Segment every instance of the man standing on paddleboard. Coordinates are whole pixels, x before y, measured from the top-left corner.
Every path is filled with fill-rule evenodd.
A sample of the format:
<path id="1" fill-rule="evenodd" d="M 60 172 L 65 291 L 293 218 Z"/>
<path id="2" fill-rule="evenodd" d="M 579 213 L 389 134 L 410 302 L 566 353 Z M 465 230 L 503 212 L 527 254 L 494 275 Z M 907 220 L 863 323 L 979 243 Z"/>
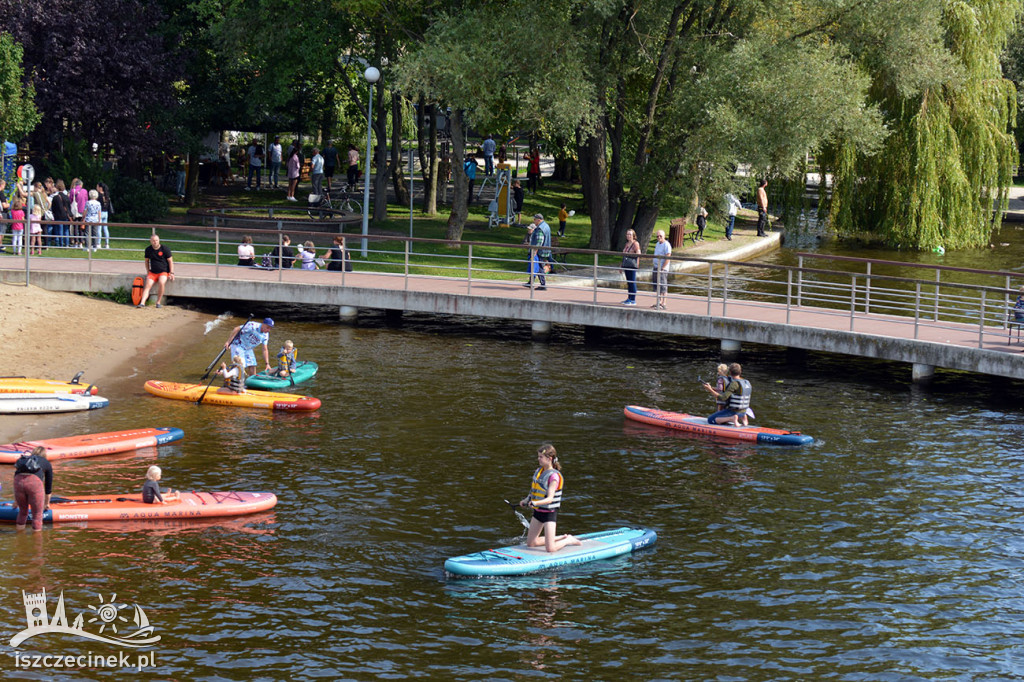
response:
<path id="1" fill-rule="evenodd" d="M 255 374 L 256 363 L 254 349 L 261 344 L 265 363 L 265 369 L 268 373 L 271 369 L 268 346 L 270 329 L 274 327 L 274 321 L 270 318 L 265 318 L 262 323 L 251 321 L 234 328 L 225 345 L 232 357 L 239 355 L 244 359 L 246 369 L 249 374 Z"/>

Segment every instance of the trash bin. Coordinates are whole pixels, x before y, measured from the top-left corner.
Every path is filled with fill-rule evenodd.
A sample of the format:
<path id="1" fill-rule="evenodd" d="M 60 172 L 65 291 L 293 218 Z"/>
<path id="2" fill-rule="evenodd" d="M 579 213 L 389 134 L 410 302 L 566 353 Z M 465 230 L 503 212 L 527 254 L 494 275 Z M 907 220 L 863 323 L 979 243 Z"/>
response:
<path id="1" fill-rule="evenodd" d="M 670 221 L 669 242 L 673 249 L 679 248 L 683 247 L 686 223 L 686 218 L 676 219 Z"/>

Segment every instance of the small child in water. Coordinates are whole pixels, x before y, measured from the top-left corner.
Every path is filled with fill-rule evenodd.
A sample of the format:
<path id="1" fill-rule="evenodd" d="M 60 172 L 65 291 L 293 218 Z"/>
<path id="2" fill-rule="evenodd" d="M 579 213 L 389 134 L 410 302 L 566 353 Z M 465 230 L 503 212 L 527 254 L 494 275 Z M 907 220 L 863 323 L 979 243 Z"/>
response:
<path id="1" fill-rule="evenodd" d="M 169 502 L 175 502 L 179 500 L 179 493 L 174 491 L 168 490 L 166 496 L 161 495 L 159 483 L 163 472 L 159 466 L 154 465 L 149 467 L 146 474 L 146 481 L 142 490 L 142 501 L 147 504 L 165 504 Z"/>
<path id="2" fill-rule="evenodd" d="M 277 376 L 284 377 L 288 377 L 294 371 L 296 350 L 292 341 L 287 339 L 277 355 L 278 365 L 276 372 Z"/>
<path id="3" fill-rule="evenodd" d="M 241 356 L 237 355 L 232 358 L 232 365 L 229 369 L 223 361 L 221 367 L 216 373 L 224 378 L 224 382 L 223 387 L 236 393 L 245 393 L 245 369 L 244 360 Z"/>

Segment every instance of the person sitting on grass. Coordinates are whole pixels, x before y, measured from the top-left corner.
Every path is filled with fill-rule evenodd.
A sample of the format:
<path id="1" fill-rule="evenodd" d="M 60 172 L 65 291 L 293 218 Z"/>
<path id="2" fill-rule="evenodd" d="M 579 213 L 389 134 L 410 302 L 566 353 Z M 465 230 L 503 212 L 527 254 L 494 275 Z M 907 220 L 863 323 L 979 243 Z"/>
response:
<path id="1" fill-rule="evenodd" d="M 166 496 L 161 494 L 159 483 L 163 472 L 159 466 L 153 465 L 148 468 L 146 475 L 146 479 L 142 491 L 142 502 L 148 504 L 165 504 L 179 501 L 180 497 L 179 493 L 168 489 Z"/>

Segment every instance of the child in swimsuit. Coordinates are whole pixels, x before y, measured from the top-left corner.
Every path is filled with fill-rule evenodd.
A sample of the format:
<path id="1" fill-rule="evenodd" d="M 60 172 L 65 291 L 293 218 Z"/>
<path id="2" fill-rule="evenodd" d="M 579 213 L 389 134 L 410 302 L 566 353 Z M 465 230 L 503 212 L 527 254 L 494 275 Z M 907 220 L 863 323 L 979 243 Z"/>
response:
<path id="1" fill-rule="evenodd" d="M 163 472 L 159 466 L 154 465 L 149 467 L 146 474 L 146 481 L 142 490 L 142 501 L 147 504 L 165 504 L 169 502 L 175 502 L 179 500 L 179 493 L 174 491 L 168 490 L 166 496 L 161 495 L 159 483 Z"/>

